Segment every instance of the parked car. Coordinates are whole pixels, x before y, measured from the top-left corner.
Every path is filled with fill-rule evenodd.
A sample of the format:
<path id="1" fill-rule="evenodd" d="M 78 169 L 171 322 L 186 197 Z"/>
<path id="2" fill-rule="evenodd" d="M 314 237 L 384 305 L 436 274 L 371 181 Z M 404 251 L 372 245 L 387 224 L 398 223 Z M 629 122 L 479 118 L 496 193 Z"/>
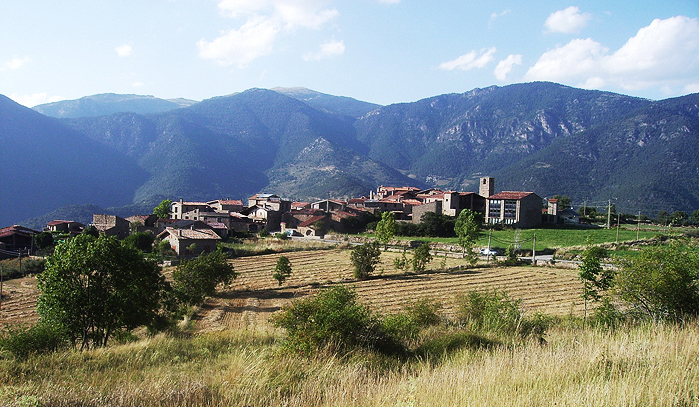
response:
<path id="1" fill-rule="evenodd" d="M 499 255 L 498 251 L 493 249 L 483 248 L 484 249 L 480 249 L 480 254 L 486 256 L 493 255 L 491 256 Z"/>

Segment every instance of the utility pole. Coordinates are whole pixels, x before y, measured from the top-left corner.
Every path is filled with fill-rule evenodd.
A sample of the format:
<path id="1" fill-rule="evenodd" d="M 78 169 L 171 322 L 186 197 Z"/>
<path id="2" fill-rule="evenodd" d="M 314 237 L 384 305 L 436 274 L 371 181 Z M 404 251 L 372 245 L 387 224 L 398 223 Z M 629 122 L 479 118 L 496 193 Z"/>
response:
<path id="1" fill-rule="evenodd" d="M 607 225 L 607 229 L 610 229 L 611 225 L 611 200 L 609 200 L 608 203 L 608 208 Z"/>
<path id="2" fill-rule="evenodd" d="M 637 225 L 637 242 L 640 238 L 640 223 L 641 211 L 638 212 Z"/>
<path id="3" fill-rule="evenodd" d="M 492 230 L 490 230 L 488 244 L 487 258 L 487 262 L 489 262 L 490 258 L 491 239 L 492 237 Z"/>
<path id="4" fill-rule="evenodd" d="M 535 266 L 536 266 L 536 234 L 534 234 L 533 237 L 533 241 L 532 260 L 532 265 Z"/>

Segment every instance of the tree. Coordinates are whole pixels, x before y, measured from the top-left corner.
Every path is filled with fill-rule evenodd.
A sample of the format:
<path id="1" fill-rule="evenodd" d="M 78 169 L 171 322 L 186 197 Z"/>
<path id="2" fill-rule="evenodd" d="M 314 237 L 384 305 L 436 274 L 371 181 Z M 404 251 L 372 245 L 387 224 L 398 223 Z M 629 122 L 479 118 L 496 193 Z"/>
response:
<path id="1" fill-rule="evenodd" d="M 41 232 L 34 236 L 36 246 L 41 250 L 44 250 L 53 248 L 55 244 L 53 235 L 49 232 Z"/>
<path id="2" fill-rule="evenodd" d="M 375 267 L 379 263 L 381 252 L 377 241 L 373 241 L 353 248 L 350 256 L 351 262 L 354 268 L 354 277 L 358 279 L 365 279 L 375 271 Z"/>
<path id="3" fill-rule="evenodd" d="M 277 280 L 280 287 L 286 279 L 290 276 L 292 271 L 291 264 L 287 256 L 280 256 L 276 264 L 275 269 L 273 274 L 273 278 Z"/>
<path id="4" fill-rule="evenodd" d="M 430 252 L 430 246 L 429 242 L 424 242 L 416 248 L 413 253 L 412 265 L 414 273 L 419 273 L 424 272 L 427 264 L 432 261 L 432 256 Z"/>
<path id="5" fill-rule="evenodd" d="M 124 239 L 124 244 L 128 245 L 144 252 L 151 252 L 155 240 L 155 236 L 151 233 L 145 232 L 137 232 L 139 233 L 134 233 L 128 236 Z"/>
<path id="6" fill-rule="evenodd" d="M 172 200 L 168 199 L 166 199 L 162 201 L 153 209 L 153 214 L 154 214 L 160 219 L 167 219 L 170 217 Z"/>
<path id="7" fill-rule="evenodd" d="M 213 295 L 216 291 L 216 287 L 220 284 L 229 284 L 233 279 L 237 278 L 237 274 L 222 251 L 218 250 L 191 260 L 183 260 L 172 274 L 175 297 L 183 304 L 190 305 L 196 305 L 201 303 L 205 298 Z"/>
<path id="8" fill-rule="evenodd" d="M 395 235 L 396 230 L 395 217 L 395 213 L 388 211 L 390 212 L 383 212 L 381 221 L 379 221 L 376 227 L 376 235 L 378 240 L 383 243 L 386 248 L 390 241 Z"/>
<path id="9" fill-rule="evenodd" d="M 597 301 L 602 297 L 600 292 L 610 288 L 612 284 L 614 275 L 613 271 L 604 269 L 600 261 L 607 256 L 606 250 L 601 247 L 588 244 L 582 255 L 582 261 L 579 267 L 579 278 L 583 284 L 583 291 L 582 296 L 584 300 L 585 307 L 584 312 L 584 320 L 587 320 L 587 306 L 589 300 Z"/>
<path id="10" fill-rule="evenodd" d="M 670 224 L 674 226 L 681 226 L 685 225 L 687 220 L 689 216 L 686 212 L 682 211 L 674 211 L 670 216 Z"/>
<path id="11" fill-rule="evenodd" d="M 455 223 L 454 231 L 458 239 L 458 243 L 463 248 L 462 256 L 467 257 L 471 265 L 475 265 L 478 256 L 472 250 L 480 235 L 480 226 L 482 222 L 481 216 L 476 212 L 468 209 L 464 209 L 459 214 Z M 465 256 L 467 252 L 469 256 Z"/>
<path id="12" fill-rule="evenodd" d="M 81 233 L 81 234 L 93 236 L 93 237 L 97 238 L 101 235 L 100 234 L 99 230 L 93 225 L 89 225 L 85 227 Z"/>
<path id="13" fill-rule="evenodd" d="M 565 195 L 554 195 L 553 198 L 558 200 L 558 209 L 561 210 L 567 209 L 571 207 L 571 198 Z"/>
<path id="14" fill-rule="evenodd" d="M 646 315 L 656 320 L 666 319 L 676 321 L 682 321 L 686 317 L 699 315 L 699 248 L 678 242 L 674 242 L 670 244 L 649 247 L 642 250 L 639 256 L 624 265 L 617 277 L 617 290 L 622 298 Z"/>
<path id="15" fill-rule="evenodd" d="M 689 219 L 690 219 L 690 222 L 695 225 L 699 225 L 699 209 L 697 209 L 692 212 Z"/>
<path id="16" fill-rule="evenodd" d="M 139 326 L 148 325 L 157 319 L 168 286 L 156 262 L 144 259 L 140 251 L 122 244 L 116 237 L 102 236 L 98 238 L 87 234 L 82 234 L 57 246 L 53 255 L 48 258 L 45 271 L 38 276 L 38 287 L 41 292 L 37 304 L 37 309 L 43 323 L 47 323 L 64 331 L 75 348 L 79 342 L 81 349 L 106 345 L 111 336 L 119 330 L 131 330 Z"/>
<path id="17" fill-rule="evenodd" d="M 423 236 L 438 237 L 450 237 L 454 236 L 454 218 L 447 215 L 432 212 L 428 212 L 421 216 L 420 222 Z"/>

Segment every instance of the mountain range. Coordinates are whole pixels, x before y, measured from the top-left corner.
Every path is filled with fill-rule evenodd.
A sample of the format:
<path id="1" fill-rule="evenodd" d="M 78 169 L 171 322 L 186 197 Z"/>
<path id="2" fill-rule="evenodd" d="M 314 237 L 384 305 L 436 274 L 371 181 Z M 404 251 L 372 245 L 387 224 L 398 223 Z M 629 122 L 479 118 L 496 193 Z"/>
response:
<path id="1" fill-rule="evenodd" d="M 659 211 L 699 209 L 699 156 L 693 151 L 699 143 L 699 93 L 658 102 L 606 92 L 577 89 L 553 83 L 538 82 L 472 90 L 461 94 L 446 94 L 413 102 L 381 106 L 345 97 L 332 96 L 302 88 L 255 89 L 198 102 L 184 101 L 176 102 L 134 95 L 98 95 L 79 100 L 91 100 L 90 109 L 75 109 L 76 101 L 59 102 L 28 109 L 0 96 L 0 153 L 5 167 L 0 195 L 0 225 L 22 222 L 67 205 L 94 204 L 118 212 L 118 207 L 146 211 L 163 199 L 208 200 L 222 198 L 243 199 L 256 192 L 272 192 L 289 199 L 308 200 L 361 196 L 380 185 L 408 185 L 477 192 L 478 176 L 494 176 L 497 190 L 527 190 L 546 198 L 558 193 L 570 196 L 574 203 L 586 202 L 594 206 L 611 200 L 619 210 L 654 215 Z"/>

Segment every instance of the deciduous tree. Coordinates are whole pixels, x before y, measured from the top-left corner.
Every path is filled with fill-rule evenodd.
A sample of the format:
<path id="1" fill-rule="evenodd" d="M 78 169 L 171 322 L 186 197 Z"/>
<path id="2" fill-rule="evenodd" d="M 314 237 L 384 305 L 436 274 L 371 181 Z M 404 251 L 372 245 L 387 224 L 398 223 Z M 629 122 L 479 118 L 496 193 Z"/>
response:
<path id="1" fill-rule="evenodd" d="M 365 279 L 375 271 L 375 267 L 379 263 L 381 251 L 380 251 L 378 242 L 374 241 L 354 247 L 350 256 L 351 262 L 354 268 L 354 277 L 358 279 Z"/>
<path id="2" fill-rule="evenodd" d="M 424 242 L 416 248 L 413 253 L 412 264 L 414 273 L 420 273 L 424 272 L 427 264 L 432 261 L 432 256 L 430 252 L 430 246 L 429 242 Z"/>
<path id="3" fill-rule="evenodd" d="M 38 300 L 37 309 L 42 321 L 64 330 L 74 347 L 79 344 L 81 349 L 106 345 L 112 334 L 120 330 L 131 330 L 139 326 L 148 325 L 156 319 L 168 286 L 156 262 L 144 258 L 140 251 L 123 244 L 114 237 L 103 236 L 96 238 L 87 234 L 81 234 L 57 246 L 53 255 L 48 258 L 45 271 L 38 276 L 38 287 L 41 292 Z"/>
<path id="4" fill-rule="evenodd" d="M 585 312 L 584 317 L 586 320 L 587 314 L 587 306 L 589 300 L 598 301 L 601 297 L 601 292 L 610 288 L 613 282 L 614 274 L 612 270 L 605 270 L 602 265 L 601 260 L 607 256 L 606 250 L 601 247 L 589 244 L 582 254 L 582 262 L 579 268 L 579 277 L 583 285 L 583 291 L 582 295 L 585 305 Z"/>
<path id="5" fill-rule="evenodd" d="M 476 212 L 468 209 L 464 209 L 459 214 L 455 223 L 454 231 L 458 239 L 459 244 L 463 250 L 462 255 L 468 259 L 472 266 L 477 262 L 477 256 L 473 251 L 473 247 L 477 241 L 480 235 L 480 228 L 482 221 L 481 216 Z"/>
<path id="6" fill-rule="evenodd" d="M 384 244 L 386 247 L 390 241 L 395 235 L 396 231 L 395 216 L 394 212 L 388 212 L 383 212 L 381 221 L 379 221 L 376 227 L 376 236 L 378 240 Z"/>
<path id="7" fill-rule="evenodd" d="M 273 274 L 273 278 L 277 280 L 280 287 L 286 279 L 291 275 L 292 269 L 290 260 L 285 256 L 280 256 L 276 264 L 275 269 Z"/>
<path id="8" fill-rule="evenodd" d="M 162 201 L 153 209 L 153 213 L 160 219 L 167 219 L 170 217 L 172 200 L 168 199 L 166 199 Z"/>
<path id="9" fill-rule="evenodd" d="M 623 266 L 617 277 L 617 289 L 622 298 L 642 312 L 656 320 L 682 320 L 686 317 L 699 315 L 699 248 L 678 242 L 674 242 L 668 245 L 662 245 L 645 248 L 641 251 L 640 255 Z"/>
<path id="10" fill-rule="evenodd" d="M 183 304 L 192 305 L 200 304 L 205 298 L 213 295 L 216 291 L 216 287 L 220 284 L 229 284 L 233 279 L 237 278 L 237 274 L 222 251 L 217 250 L 192 260 L 184 260 L 177 267 L 172 276 L 174 281 L 173 287 L 176 298 Z"/>

